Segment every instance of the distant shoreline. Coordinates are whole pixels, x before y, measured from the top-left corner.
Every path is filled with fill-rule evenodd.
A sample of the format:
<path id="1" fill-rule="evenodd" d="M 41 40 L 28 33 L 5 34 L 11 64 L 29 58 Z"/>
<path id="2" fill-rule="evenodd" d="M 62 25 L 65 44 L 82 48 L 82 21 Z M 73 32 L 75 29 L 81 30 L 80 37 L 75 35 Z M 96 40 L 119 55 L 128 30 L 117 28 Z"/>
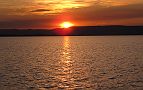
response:
<path id="1" fill-rule="evenodd" d="M 119 36 L 128 35 L 143 35 L 143 26 L 75 26 L 77 27 L 73 27 L 66 29 L 62 28 L 50 29 L 0 29 L 0 37 L 18 37 L 23 36 L 21 37 L 30 36 L 117 36 L 121 35 Z"/>

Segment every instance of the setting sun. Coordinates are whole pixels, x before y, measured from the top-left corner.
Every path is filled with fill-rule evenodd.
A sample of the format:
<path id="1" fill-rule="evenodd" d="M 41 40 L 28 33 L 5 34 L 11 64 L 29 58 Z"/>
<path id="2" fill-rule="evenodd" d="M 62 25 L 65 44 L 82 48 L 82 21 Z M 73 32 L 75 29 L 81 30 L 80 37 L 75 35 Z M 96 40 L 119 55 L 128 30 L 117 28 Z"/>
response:
<path id="1" fill-rule="evenodd" d="M 74 24 L 70 22 L 64 22 L 60 24 L 60 27 L 63 28 L 68 28 L 74 26 Z"/>

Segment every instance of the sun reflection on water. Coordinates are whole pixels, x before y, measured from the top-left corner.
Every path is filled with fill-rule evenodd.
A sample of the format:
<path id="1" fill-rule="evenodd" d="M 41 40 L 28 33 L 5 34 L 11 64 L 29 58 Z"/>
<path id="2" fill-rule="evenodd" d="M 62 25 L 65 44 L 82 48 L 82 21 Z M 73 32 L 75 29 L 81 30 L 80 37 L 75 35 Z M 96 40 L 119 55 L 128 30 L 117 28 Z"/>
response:
<path id="1" fill-rule="evenodd" d="M 63 53 L 62 51 L 63 55 L 63 59 L 62 62 L 66 63 L 70 63 L 71 62 L 70 58 L 71 60 L 70 49 L 70 43 L 69 38 L 70 37 L 66 36 L 64 38 L 63 49 Z"/>
<path id="2" fill-rule="evenodd" d="M 63 41 L 63 46 L 61 54 L 60 67 L 62 70 L 63 71 L 58 72 L 61 74 L 57 77 L 61 82 L 60 84 L 59 82 L 59 87 L 65 88 L 69 88 L 73 86 L 74 86 L 74 80 L 72 76 L 73 70 L 72 71 L 73 67 L 73 64 L 72 66 L 73 62 L 71 52 L 71 47 L 70 49 L 71 45 L 70 47 L 71 43 L 70 45 L 70 40 L 68 36 L 63 37 L 64 40 Z"/>

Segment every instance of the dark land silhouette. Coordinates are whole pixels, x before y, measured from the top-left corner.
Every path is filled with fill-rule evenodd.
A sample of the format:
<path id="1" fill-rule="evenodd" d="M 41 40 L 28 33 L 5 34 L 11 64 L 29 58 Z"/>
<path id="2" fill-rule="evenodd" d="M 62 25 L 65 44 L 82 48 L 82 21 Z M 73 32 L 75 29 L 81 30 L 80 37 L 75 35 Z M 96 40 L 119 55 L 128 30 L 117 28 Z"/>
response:
<path id="1" fill-rule="evenodd" d="M 67 28 L 63 28 L 49 29 L 0 29 L 0 36 L 60 36 L 64 35 L 73 36 L 86 36 L 103 35 L 143 35 L 143 26 L 123 26 L 117 25 L 115 26 L 76 26 L 69 28 L 65 29 Z"/>

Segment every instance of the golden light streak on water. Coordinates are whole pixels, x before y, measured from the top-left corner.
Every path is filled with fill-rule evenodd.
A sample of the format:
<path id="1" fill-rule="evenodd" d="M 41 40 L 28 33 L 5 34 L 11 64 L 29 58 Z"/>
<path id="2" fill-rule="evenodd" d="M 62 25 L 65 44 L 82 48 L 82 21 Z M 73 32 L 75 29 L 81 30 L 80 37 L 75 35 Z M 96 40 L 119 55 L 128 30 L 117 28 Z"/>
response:
<path id="1" fill-rule="evenodd" d="M 61 59 L 60 57 L 61 61 L 60 59 L 61 70 L 62 69 L 60 73 L 62 74 L 57 77 L 61 82 L 59 85 L 60 88 L 70 88 L 74 86 L 75 86 L 74 83 L 74 78 L 72 76 L 73 71 L 73 67 L 72 63 L 74 62 L 72 59 L 71 52 L 70 54 L 71 51 L 70 46 L 71 48 L 70 43 L 70 38 L 68 36 L 64 36 L 63 39 L 64 39 L 63 42 L 63 46 L 61 54 Z"/>

